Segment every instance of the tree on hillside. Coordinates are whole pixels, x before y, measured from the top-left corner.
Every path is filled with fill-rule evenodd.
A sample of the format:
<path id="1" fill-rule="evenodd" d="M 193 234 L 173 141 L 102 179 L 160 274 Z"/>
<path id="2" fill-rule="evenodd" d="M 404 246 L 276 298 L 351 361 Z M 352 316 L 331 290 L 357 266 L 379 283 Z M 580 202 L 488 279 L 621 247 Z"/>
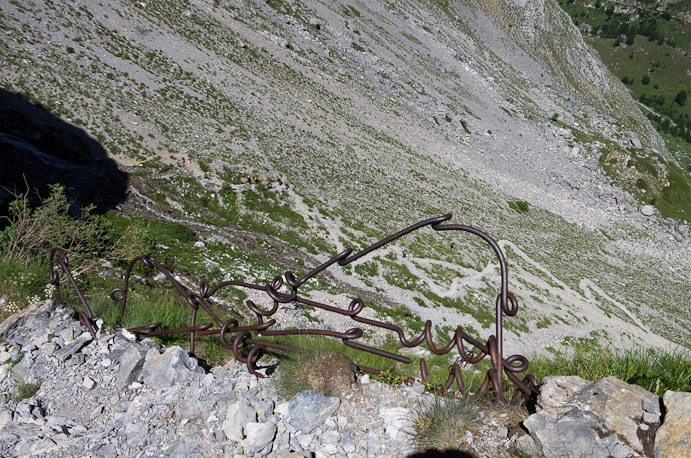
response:
<path id="1" fill-rule="evenodd" d="M 675 97 L 674 102 L 678 104 L 680 106 L 684 106 L 687 100 L 687 92 L 684 90 L 680 90 Z"/>
<path id="2" fill-rule="evenodd" d="M 648 85 L 650 82 L 650 77 L 648 75 L 644 75 L 641 79 L 642 84 L 644 85 Z"/>

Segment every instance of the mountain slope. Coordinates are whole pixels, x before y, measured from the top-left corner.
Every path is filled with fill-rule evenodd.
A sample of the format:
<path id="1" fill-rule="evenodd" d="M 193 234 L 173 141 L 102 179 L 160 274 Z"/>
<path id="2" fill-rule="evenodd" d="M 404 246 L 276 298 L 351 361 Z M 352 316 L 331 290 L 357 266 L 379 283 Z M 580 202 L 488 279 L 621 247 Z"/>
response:
<path id="1" fill-rule="evenodd" d="M 663 142 L 620 83 L 598 62 L 556 1 L 404 2 L 233 1 L 143 2 L 109 0 L 101 2 L 6 2 L 1 15 L 4 88 L 33 100 L 87 130 L 130 172 L 132 195 L 126 207 L 160 219 L 170 218 L 190 224 L 207 242 L 208 252 L 189 251 L 189 268 L 219 279 L 243 271 L 254 278 L 269 279 L 283 270 L 314 266 L 348 246 L 362 248 L 420 219 L 453 212 L 455 222 L 473 225 L 504 242 L 511 267 L 511 287 L 520 298 L 522 310 L 508 326 L 512 345 L 540 349 L 556 339 L 661 345 L 687 342 L 690 248 L 671 220 L 639 215 L 633 198 L 606 179 L 600 161 L 605 154 L 641 155 L 629 146 L 640 140 L 643 153 L 666 156 Z M 411 236 L 364 260 L 377 268 L 355 267 L 331 273 L 342 292 L 356 286 L 391 308 L 401 304 L 418 314 L 472 327 L 483 336 L 490 332 L 487 315 L 498 285 L 489 250 L 475 239 L 427 233 Z M 291 187 L 267 190 L 241 182 L 249 173 L 264 181 L 284 179 Z M 258 251 L 262 260 L 239 254 L 238 246 Z M 203 255 L 217 264 L 214 270 L 199 260 Z M 297 255 L 286 246 L 298 246 Z"/>

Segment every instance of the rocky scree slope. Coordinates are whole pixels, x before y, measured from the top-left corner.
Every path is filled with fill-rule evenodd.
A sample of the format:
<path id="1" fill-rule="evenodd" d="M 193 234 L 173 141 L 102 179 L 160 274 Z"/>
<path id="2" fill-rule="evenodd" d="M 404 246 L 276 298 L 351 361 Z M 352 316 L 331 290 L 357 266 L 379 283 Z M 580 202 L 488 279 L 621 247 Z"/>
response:
<path id="1" fill-rule="evenodd" d="M 71 310 L 49 302 L 28 308 L 2 323 L 0 355 L 10 362 L 0 366 L 0 391 L 3 401 L 0 407 L 0 445 L 3 456 L 59 456 L 88 454 L 99 457 L 130 456 L 303 456 L 307 457 L 386 456 L 411 453 L 414 449 L 408 435 L 411 425 L 411 406 L 431 402 L 433 396 L 425 393 L 421 383 L 397 389 L 361 376 L 336 397 L 327 397 L 315 392 L 304 391 L 289 399 L 278 398 L 272 378 L 261 379 L 249 373 L 243 364 L 232 362 L 207 371 L 181 347 L 162 348 L 149 339 L 141 341 L 126 331 L 114 335 L 99 331 L 97 341 L 93 339 L 74 318 Z M 500 447 L 508 441 L 507 416 L 488 412 L 475 443 L 490 448 Z M 16 398 L 21 384 L 37 383 L 38 391 L 25 399 Z M 268 374 L 275 366 L 270 364 L 259 371 Z M 504 435 L 491 431 L 497 426 Z"/>
<path id="2" fill-rule="evenodd" d="M 687 224 L 660 218 L 652 208 L 640 213 L 633 198 L 608 181 L 598 161 L 607 153 L 666 156 L 663 143 L 620 83 L 607 72 L 555 1 L 401 2 L 196 1 L 169 3 L 107 0 L 99 3 L 5 2 L 0 17 L 4 88 L 23 95 L 89 131 L 132 174 L 129 208 L 155 217 L 183 222 L 218 244 L 202 254 L 228 275 L 261 276 L 266 267 L 227 255 L 249 231 L 265 245 L 327 243 L 302 254 L 301 261 L 312 267 L 347 246 L 365 246 L 417 220 L 451 211 L 456 222 L 478 226 L 500 241 L 508 251 L 512 271 L 511 286 L 524 308 L 506 334 L 517 346 L 542 351 L 548 345 L 566 340 L 624 345 L 684 343 L 688 338 L 689 244 Z M 465 325 L 486 337 L 491 323 L 482 315 L 498 291 L 486 247 L 465 237 L 419 235 L 402 241 L 385 254 L 362 260 L 376 264 L 364 280 L 357 272 L 335 273 L 339 282 L 372 290 L 384 302 L 402 305 L 416 314 Z M 292 186 L 277 193 L 278 203 L 299 216 L 285 219 L 255 206 L 239 178 L 250 173 L 270 181 L 280 176 Z M 207 222 L 209 213 L 228 211 L 227 230 Z M 277 252 L 272 276 L 296 261 Z M 528 201 L 530 211 L 516 211 L 516 200 Z M 405 262 L 405 270 L 391 265 L 388 261 Z"/>
<path id="3" fill-rule="evenodd" d="M 30 306 L 0 324 L 0 448 L 3 456 L 36 456 L 47 457 L 86 455 L 97 457 L 134 456 L 234 456 L 375 457 L 407 455 L 413 451 L 412 414 L 416 406 L 424 406 L 434 400 L 421 383 L 395 388 L 369 379 L 367 375 L 349 378 L 341 375 L 338 397 L 329 397 L 306 390 L 286 400 L 277 397 L 272 377 L 261 379 L 247 372 L 246 366 L 234 361 L 207 371 L 181 347 L 162 348 L 149 339 L 140 340 L 125 330 L 112 334 L 99 330 L 94 340 L 75 319 L 73 311 L 50 302 Z M 635 385 L 629 385 L 611 376 L 594 383 L 575 377 L 548 377 L 541 388 L 537 412 L 530 416 L 524 411 L 481 406 L 458 446 L 483 456 L 509 456 L 508 450 L 518 450 L 531 456 L 559 457 L 567 447 L 572 456 L 681 456 L 689 451 L 687 426 L 691 413 L 691 393 L 666 392 L 663 405 L 660 398 Z M 259 370 L 268 375 L 274 368 L 273 363 Z M 33 384 L 38 389 L 22 395 L 22 390 Z M 661 405 L 667 417 L 661 417 Z"/>

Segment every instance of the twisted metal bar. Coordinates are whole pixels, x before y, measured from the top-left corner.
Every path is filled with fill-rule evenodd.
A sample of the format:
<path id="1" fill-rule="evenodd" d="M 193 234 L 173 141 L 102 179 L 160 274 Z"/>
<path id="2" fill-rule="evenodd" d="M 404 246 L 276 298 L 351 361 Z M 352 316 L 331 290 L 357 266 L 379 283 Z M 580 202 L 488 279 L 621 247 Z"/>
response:
<path id="1" fill-rule="evenodd" d="M 247 364 L 248 370 L 259 377 L 264 376 L 255 370 L 255 364 L 266 349 L 301 352 L 305 350 L 270 341 L 253 338 L 253 334 L 259 337 L 298 335 L 316 335 L 340 339 L 344 345 L 406 364 L 413 362 L 410 358 L 357 342 L 364 332 L 359 326 L 344 332 L 338 332 L 326 329 L 269 329 L 277 323 L 272 317 L 279 309 L 280 305 L 292 302 L 309 306 L 348 317 L 354 322 L 394 332 L 404 347 L 416 347 L 424 342 L 432 353 L 439 355 L 447 354 L 456 349 L 458 354 L 449 369 L 449 375 L 444 385 L 444 391 L 449 390 L 455 380 L 459 393 L 468 395 L 462 376 L 462 367 L 477 363 L 489 356 L 492 366 L 486 373 L 483 383 L 475 395 L 478 399 L 491 387 L 499 403 L 507 403 L 503 393 L 504 374 L 518 389 L 510 402 L 515 403 L 523 396 L 531 394 L 531 386 L 538 386 L 534 376 L 528 374 L 521 381 L 516 374 L 527 371 L 529 360 L 520 354 L 503 358 L 503 315 L 514 316 L 518 310 L 517 299 L 508 290 L 508 274 L 506 260 L 500 247 L 489 235 L 473 227 L 455 224 L 444 224 L 453 216 L 445 215 L 420 221 L 356 253 L 350 247 L 312 270 L 298 280 L 290 270 L 265 285 L 258 285 L 237 280 L 225 281 L 213 286 L 204 281 L 200 282 L 198 294 L 190 293 L 164 266 L 151 256 L 141 256 L 131 261 L 126 270 L 122 288 L 114 288 L 110 293 L 110 298 L 119 304 L 119 312 L 115 327 L 121 327 L 127 300 L 127 293 L 132 270 L 138 262 L 147 267 L 158 269 L 184 298 L 192 309 L 189 326 L 172 329 L 159 330 L 160 322 L 127 329 L 132 332 L 152 336 L 176 333 L 190 333 L 190 351 L 194 353 L 196 335 L 218 335 L 221 344 L 232 351 L 236 359 Z M 427 320 L 421 333 L 417 338 L 407 339 L 403 329 L 393 324 L 358 316 L 365 306 L 360 298 L 354 299 L 344 308 L 328 305 L 300 296 L 297 290 L 308 281 L 335 264 L 345 266 L 399 238 L 430 225 L 433 231 L 465 231 L 483 239 L 494 251 L 500 268 L 501 290 L 495 302 L 495 331 L 484 345 L 458 327 L 447 344 L 439 347 L 434 344 L 431 321 Z M 264 292 L 273 303 L 268 309 L 260 308 L 250 299 L 244 304 L 256 317 L 256 324 L 241 326 L 237 319 L 221 320 L 206 302 L 225 287 L 245 288 Z M 58 268 L 64 272 L 75 290 L 86 312 L 80 312 L 80 320 L 95 339 L 92 312 L 69 269 L 67 258 L 62 250 L 54 249 L 50 256 L 50 282 L 58 286 L 59 276 L 53 265 L 55 259 Z M 197 312 L 202 309 L 212 321 L 197 325 Z M 425 358 L 420 359 L 420 372 L 422 380 L 427 382 L 428 376 Z M 370 373 L 381 373 L 378 369 L 360 366 L 360 370 Z M 239 351 L 244 348 L 249 349 L 245 357 Z M 289 292 L 281 291 L 287 285 Z M 468 350 L 465 343 L 472 347 Z"/>
<path id="2" fill-rule="evenodd" d="M 76 281 L 69 268 L 68 259 L 63 250 L 59 248 L 53 248 L 49 255 L 49 282 L 59 288 L 59 274 L 54 268 L 54 262 L 66 275 L 76 292 L 81 303 L 85 310 L 78 313 L 78 317 L 81 324 L 85 326 L 93 339 L 96 339 L 96 333 L 93 326 L 93 315 L 87 302 L 80 290 Z"/>

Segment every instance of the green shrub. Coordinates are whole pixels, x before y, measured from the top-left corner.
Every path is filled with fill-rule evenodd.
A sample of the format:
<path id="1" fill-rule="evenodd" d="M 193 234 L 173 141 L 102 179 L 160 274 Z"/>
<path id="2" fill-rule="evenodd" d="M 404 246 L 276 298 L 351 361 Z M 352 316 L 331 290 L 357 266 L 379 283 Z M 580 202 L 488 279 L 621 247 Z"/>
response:
<path id="1" fill-rule="evenodd" d="M 29 383 L 19 382 L 17 386 L 17 390 L 15 394 L 12 399 L 16 402 L 19 402 L 25 399 L 31 398 L 31 397 L 35 396 L 39 388 L 38 384 L 34 383 Z"/>
<path id="2" fill-rule="evenodd" d="M 519 200 L 520 201 L 510 201 L 509 203 L 509 207 L 519 213 L 525 213 L 529 211 L 529 204 L 528 202 Z"/>
<path id="3" fill-rule="evenodd" d="M 210 172 L 211 168 L 207 161 L 201 160 L 200 160 L 199 159 L 198 164 L 201 170 L 205 173 L 206 173 Z"/>
<path id="4" fill-rule="evenodd" d="M 81 218 L 73 218 L 69 213 L 70 203 L 61 184 L 50 185 L 51 192 L 48 198 L 38 198 L 40 205 L 33 206 L 28 192 L 20 195 L 9 205 L 9 216 L 3 217 L 10 223 L 0 234 L 0 251 L 3 255 L 23 263 L 46 256 L 52 248 L 61 248 L 69 258 L 72 272 L 83 272 L 94 266 L 102 258 L 117 260 L 125 260 L 142 253 L 146 245 L 143 234 L 132 225 L 125 225 L 119 233 L 113 233 L 111 224 L 104 216 L 95 214 L 95 207 L 91 205 L 82 209 Z"/>

